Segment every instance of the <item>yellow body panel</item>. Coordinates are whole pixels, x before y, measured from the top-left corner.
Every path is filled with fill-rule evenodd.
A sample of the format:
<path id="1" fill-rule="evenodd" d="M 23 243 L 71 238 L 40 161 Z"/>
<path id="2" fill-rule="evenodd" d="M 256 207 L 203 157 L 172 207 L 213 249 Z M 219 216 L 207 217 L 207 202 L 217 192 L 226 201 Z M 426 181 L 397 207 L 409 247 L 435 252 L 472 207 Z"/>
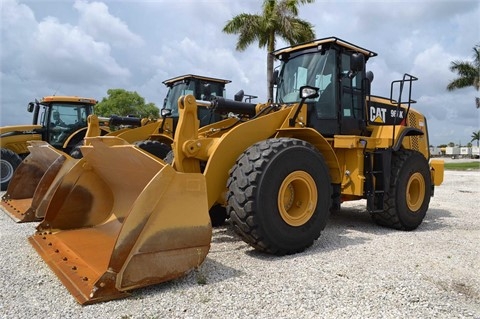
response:
<path id="1" fill-rule="evenodd" d="M 43 136 L 33 131 L 36 130 L 41 129 L 42 126 L 38 125 L 20 125 L 18 126 L 8 126 L 0 127 L 0 134 L 5 134 L 11 132 L 22 132 L 22 134 L 14 135 L 14 134 L 0 138 L 0 147 L 12 150 L 16 154 L 28 154 L 28 145 L 27 141 L 41 141 Z"/>
<path id="2" fill-rule="evenodd" d="M 357 148 L 350 148 L 346 149 L 337 149 L 336 152 L 341 167 L 340 167 L 343 177 L 341 185 L 341 190 L 342 194 L 347 195 L 363 196 L 364 192 L 364 186 L 365 178 L 363 168 L 364 156 L 363 149 Z"/>

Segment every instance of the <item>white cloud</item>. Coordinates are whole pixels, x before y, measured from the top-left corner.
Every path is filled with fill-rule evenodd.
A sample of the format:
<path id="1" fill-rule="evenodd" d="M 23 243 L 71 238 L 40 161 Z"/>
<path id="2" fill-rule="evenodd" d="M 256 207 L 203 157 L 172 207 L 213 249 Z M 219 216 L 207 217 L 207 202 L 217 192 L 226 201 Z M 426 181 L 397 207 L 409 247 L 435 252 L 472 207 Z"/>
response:
<path id="1" fill-rule="evenodd" d="M 79 27 L 93 38 L 110 44 L 119 47 L 129 47 L 143 45 L 144 42 L 142 38 L 130 31 L 127 24 L 117 17 L 111 15 L 106 4 L 102 2 L 92 2 L 88 3 L 87 1 L 77 0 L 73 6 L 79 11 L 80 15 L 79 20 Z"/>
<path id="2" fill-rule="evenodd" d="M 56 18 L 51 17 L 38 24 L 37 30 L 33 35 L 32 53 L 29 60 L 33 70 L 40 76 L 52 82 L 59 82 L 76 83 L 82 85 L 100 84 L 107 78 L 124 78 L 129 76 L 129 71 L 119 66 L 111 55 L 111 51 L 109 45 L 101 42 L 97 42 L 90 36 L 84 33 L 80 28 L 65 24 L 60 24 Z"/>

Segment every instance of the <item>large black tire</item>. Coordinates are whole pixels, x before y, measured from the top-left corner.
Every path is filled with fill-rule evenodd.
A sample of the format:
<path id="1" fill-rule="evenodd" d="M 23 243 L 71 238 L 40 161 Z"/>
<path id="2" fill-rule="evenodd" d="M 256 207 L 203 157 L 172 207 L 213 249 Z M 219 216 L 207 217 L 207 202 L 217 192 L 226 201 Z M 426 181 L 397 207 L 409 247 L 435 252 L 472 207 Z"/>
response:
<path id="1" fill-rule="evenodd" d="M 143 140 L 145 141 L 141 141 L 135 142 L 135 145 L 153 155 L 163 160 L 171 150 L 172 150 L 170 145 L 158 141 L 152 140 Z"/>
<path id="2" fill-rule="evenodd" d="M 22 160 L 20 156 L 14 152 L 8 149 L 2 148 L 1 149 L 0 165 L 1 181 L 1 191 L 7 190 L 8 185 L 13 176 L 14 172 Z"/>
<path id="3" fill-rule="evenodd" d="M 372 213 L 371 215 L 374 221 L 379 225 L 401 230 L 414 230 L 422 223 L 429 205 L 432 189 L 429 164 L 426 158 L 419 152 L 408 150 L 401 150 L 394 153 L 392 159 L 392 165 L 389 190 L 386 192 L 384 202 L 384 211 L 379 213 Z"/>
<path id="4" fill-rule="evenodd" d="M 239 157 L 231 171 L 228 181 L 227 212 L 234 230 L 244 241 L 260 251 L 278 255 L 293 254 L 304 250 L 313 244 L 325 227 L 328 218 L 332 193 L 329 171 L 322 155 L 317 149 L 307 142 L 290 138 L 279 138 L 266 140 L 255 144 L 249 148 Z"/>

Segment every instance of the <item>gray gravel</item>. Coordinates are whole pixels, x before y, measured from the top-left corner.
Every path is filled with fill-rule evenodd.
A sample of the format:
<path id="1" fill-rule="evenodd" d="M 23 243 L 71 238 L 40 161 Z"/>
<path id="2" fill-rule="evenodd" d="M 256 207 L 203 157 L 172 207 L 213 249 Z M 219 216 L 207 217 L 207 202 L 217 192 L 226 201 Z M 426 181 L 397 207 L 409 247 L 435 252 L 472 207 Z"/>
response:
<path id="1" fill-rule="evenodd" d="M 201 267 L 178 280 L 133 291 L 130 298 L 86 306 L 80 306 L 29 244 L 26 238 L 34 232 L 35 223 L 16 224 L 6 214 L 0 213 L 0 244 L 2 255 L 0 259 L 0 317 L 5 318 L 416 318 L 480 318 L 480 213 L 478 207 L 480 192 L 480 171 L 461 172 L 446 171 L 444 184 L 437 188 L 424 223 L 414 232 L 403 232 L 377 227 L 365 211 L 365 202 L 345 203 L 340 212 L 332 216 L 320 239 L 304 253 L 279 258 L 257 253 L 242 241 L 227 227 L 215 228 L 210 253 Z"/>

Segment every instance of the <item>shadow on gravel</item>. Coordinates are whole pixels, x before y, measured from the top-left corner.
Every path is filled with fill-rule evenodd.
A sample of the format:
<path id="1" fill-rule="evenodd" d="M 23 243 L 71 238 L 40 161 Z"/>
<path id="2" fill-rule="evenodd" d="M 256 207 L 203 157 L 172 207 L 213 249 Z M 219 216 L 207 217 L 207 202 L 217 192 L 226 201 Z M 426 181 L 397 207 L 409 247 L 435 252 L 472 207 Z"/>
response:
<path id="1" fill-rule="evenodd" d="M 452 212 L 442 209 L 429 209 L 422 224 L 420 226 L 416 231 L 422 232 L 425 231 L 438 230 L 444 228 L 449 228 L 448 224 L 445 220 L 452 217 Z"/>
<path id="2" fill-rule="evenodd" d="M 250 256 L 264 260 L 270 260 L 278 258 L 293 258 L 304 255 L 319 254 L 363 244 L 372 240 L 372 236 L 390 235 L 390 234 L 402 231 L 377 225 L 366 210 L 364 206 L 360 205 L 356 205 L 351 207 L 344 207 L 338 212 L 331 214 L 326 227 L 322 232 L 318 240 L 310 247 L 301 253 L 288 256 L 279 257 L 273 256 L 259 252 L 253 249 L 249 249 L 245 253 Z M 440 209 L 429 209 L 425 218 L 421 225 L 414 232 L 428 232 L 450 227 L 446 221 L 452 215 L 449 211 Z"/>
<path id="3" fill-rule="evenodd" d="M 330 251 L 339 250 L 363 244 L 372 240 L 372 236 L 388 235 L 400 231 L 379 226 L 372 220 L 369 214 L 361 204 L 351 207 L 342 207 L 341 211 L 331 214 L 326 227 L 317 241 L 310 247 L 301 253 L 279 257 L 259 252 L 255 250 L 238 237 L 228 223 L 222 226 L 213 229 L 212 244 L 210 254 L 222 253 L 237 250 L 237 252 L 259 260 L 272 261 L 283 259 L 290 259 L 326 253 Z M 227 266 L 208 256 L 202 265 L 181 278 L 168 282 L 134 290 L 128 299 L 161 298 L 163 294 L 189 289 L 197 289 L 202 286 L 221 282 L 236 277 L 246 275 L 243 271 Z M 430 209 L 423 223 L 415 232 L 428 232 L 448 227 L 445 219 L 451 217 L 451 212 L 440 209 Z"/>
<path id="4" fill-rule="evenodd" d="M 347 229 L 354 229 L 357 231 L 374 234 L 387 234 L 393 232 L 398 232 L 399 230 L 389 228 L 377 225 L 373 220 L 368 212 L 364 209 L 360 209 L 357 207 L 351 207 L 347 208 L 342 208 L 340 212 L 332 214 L 326 228 L 331 227 L 335 227 Z M 430 208 L 427 213 L 422 223 L 414 232 L 419 232 L 437 230 L 448 227 L 446 220 L 452 216 L 451 212 L 446 210 Z"/>

